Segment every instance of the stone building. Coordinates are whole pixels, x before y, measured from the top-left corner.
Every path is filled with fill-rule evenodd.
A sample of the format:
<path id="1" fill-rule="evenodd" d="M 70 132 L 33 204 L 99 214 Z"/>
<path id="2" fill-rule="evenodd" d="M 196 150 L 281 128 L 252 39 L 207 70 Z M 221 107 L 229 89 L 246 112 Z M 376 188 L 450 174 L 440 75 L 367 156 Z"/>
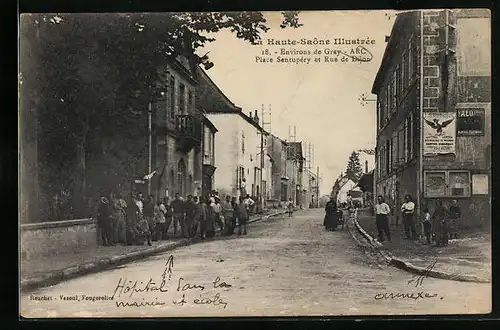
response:
<path id="1" fill-rule="evenodd" d="M 151 179 L 151 192 L 158 196 L 167 196 L 172 197 L 177 193 L 184 197 L 188 195 L 200 196 L 204 194 L 202 182 L 205 182 L 205 189 L 210 189 L 211 183 L 210 178 L 215 170 L 213 166 L 214 159 L 214 140 L 216 129 L 209 119 L 205 117 L 200 106 L 203 102 L 196 102 L 196 98 L 200 67 L 183 58 L 179 58 L 178 61 L 169 63 L 165 68 L 168 74 L 168 82 L 163 99 L 159 100 L 152 105 L 153 120 L 152 131 L 152 165 L 151 169 L 156 171 Z M 203 169 L 212 166 L 207 177 Z"/>
<path id="2" fill-rule="evenodd" d="M 371 92 L 377 95 L 377 136 L 375 182 L 375 195 L 384 195 L 397 211 L 404 196 L 409 193 L 417 202 L 417 211 L 421 213 L 422 207 L 428 207 L 432 213 L 437 199 L 448 205 L 454 199 L 458 201 L 463 213 L 462 226 L 482 225 L 490 218 L 490 197 L 491 101 L 490 14 L 488 10 L 469 9 L 415 11 L 399 14 L 395 22 L 378 72 Z"/>

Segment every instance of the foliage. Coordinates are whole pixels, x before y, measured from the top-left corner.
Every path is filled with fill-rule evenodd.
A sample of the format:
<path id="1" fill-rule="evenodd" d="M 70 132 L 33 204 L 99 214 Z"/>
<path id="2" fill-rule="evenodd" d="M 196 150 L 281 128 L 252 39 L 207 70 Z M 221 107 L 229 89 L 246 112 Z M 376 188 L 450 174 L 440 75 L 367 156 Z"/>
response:
<path id="1" fill-rule="evenodd" d="M 362 167 L 360 163 L 359 155 L 360 154 L 354 151 L 353 151 L 350 156 L 348 162 L 346 170 L 346 176 L 354 182 L 358 182 L 362 175 Z"/>
<path id="2" fill-rule="evenodd" d="M 145 155 L 144 140 L 147 126 L 137 123 L 146 123 L 147 103 L 156 99 L 165 88 L 167 78 L 162 67 L 168 62 L 181 57 L 186 58 L 193 66 L 208 58 L 196 55 L 197 50 L 215 39 L 205 35 L 227 29 L 234 33 L 236 37 L 254 44 L 260 40 L 260 35 L 270 29 L 261 12 L 232 12 L 228 13 L 212 13 L 80 14 L 22 14 L 20 24 L 20 71 L 21 115 L 23 121 L 35 113 L 39 127 L 38 135 L 39 165 L 43 169 L 41 178 L 42 190 L 51 195 L 70 190 L 75 205 L 86 205 L 88 195 L 96 192 L 87 191 L 90 172 L 99 170 L 104 181 L 110 178 L 109 185 L 128 179 L 139 172 Z M 299 27 L 297 12 L 286 12 L 281 27 Z M 105 171 L 106 166 L 112 163 L 117 170 L 112 176 Z M 95 169 L 88 169 L 90 163 Z"/>

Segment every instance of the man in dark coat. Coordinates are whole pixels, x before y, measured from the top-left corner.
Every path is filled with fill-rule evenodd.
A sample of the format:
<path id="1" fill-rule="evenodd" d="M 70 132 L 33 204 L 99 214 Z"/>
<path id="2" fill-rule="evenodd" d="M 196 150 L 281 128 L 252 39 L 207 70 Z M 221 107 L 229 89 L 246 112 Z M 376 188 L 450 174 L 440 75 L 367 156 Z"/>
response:
<path id="1" fill-rule="evenodd" d="M 98 223 L 101 233 L 102 245 L 107 246 L 114 245 L 113 234 L 112 219 L 111 217 L 112 213 L 111 206 L 109 201 L 107 197 L 102 196 L 99 203 L 97 210 L 97 215 Z"/>
<path id="2" fill-rule="evenodd" d="M 452 204 L 449 208 L 450 229 L 450 238 L 454 238 L 457 239 L 458 237 L 458 226 L 461 216 L 461 210 L 459 205 L 458 204 L 457 200 L 453 200 Z"/>

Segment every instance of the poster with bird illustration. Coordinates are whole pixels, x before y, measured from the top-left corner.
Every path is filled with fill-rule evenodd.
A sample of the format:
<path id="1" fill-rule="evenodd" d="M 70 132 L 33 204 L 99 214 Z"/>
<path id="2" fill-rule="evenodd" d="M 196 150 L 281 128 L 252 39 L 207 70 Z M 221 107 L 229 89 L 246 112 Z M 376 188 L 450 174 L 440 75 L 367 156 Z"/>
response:
<path id="1" fill-rule="evenodd" d="M 456 113 L 446 112 L 428 112 L 424 114 L 423 130 L 424 140 L 424 155 L 441 154 L 455 154 L 456 122 Z"/>

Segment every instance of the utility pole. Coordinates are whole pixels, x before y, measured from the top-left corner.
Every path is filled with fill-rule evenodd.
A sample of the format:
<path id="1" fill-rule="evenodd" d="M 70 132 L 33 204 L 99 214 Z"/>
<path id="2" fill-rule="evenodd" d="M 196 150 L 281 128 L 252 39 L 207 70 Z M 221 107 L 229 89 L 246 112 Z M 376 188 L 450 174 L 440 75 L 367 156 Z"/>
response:
<path id="1" fill-rule="evenodd" d="M 287 144 L 287 160 L 289 156 L 292 163 L 292 175 L 291 182 L 292 184 L 290 188 L 291 192 L 292 201 L 293 201 L 295 205 L 297 203 L 296 196 L 296 177 L 295 173 L 296 161 L 296 156 L 294 152 L 292 156 L 291 149 L 289 144 Z M 291 141 L 294 145 L 296 141 L 296 126 L 293 127 L 293 135 L 292 133 L 290 125 L 289 128 L 289 141 Z"/>
<path id="2" fill-rule="evenodd" d="M 266 126 L 268 126 L 267 133 L 271 133 L 271 105 L 269 105 L 269 110 L 266 112 L 264 108 L 264 104 L 262 104 L 261 111 L 261 129 L 260 136 L 261 134 L 260 149 L 260 185 L 259 196 L 259 207 L 261 210 L 263 209 L 266 195 L 266 191 L 267 187 L 264 187 L 264 182 L 265 156 L 267 149 L 264 144 L 265 140 L 264 136 L 266 133 Z M 270 113 L 269 114 L 269 121 L 266 122 L 265 117 L 266 113 Z"/>
<path id="3" fill-rule="evenodd" d="M 150 101 L 148 104 L 148 176 L 152 171 L 152 105 Z M 148 180 L 148 196 L 151 195 L 151 183 L 152 179 L 150 177 Z"/>
<path id="4" fill-rule="evenodd" d="M 319 175 L 319 166 L 317 166 L 317 174 L 316 181 L 317 185 L 316 190 L 316 198 L 317 206 L 319 209 L 319 180 L 320 182 Z"/>

